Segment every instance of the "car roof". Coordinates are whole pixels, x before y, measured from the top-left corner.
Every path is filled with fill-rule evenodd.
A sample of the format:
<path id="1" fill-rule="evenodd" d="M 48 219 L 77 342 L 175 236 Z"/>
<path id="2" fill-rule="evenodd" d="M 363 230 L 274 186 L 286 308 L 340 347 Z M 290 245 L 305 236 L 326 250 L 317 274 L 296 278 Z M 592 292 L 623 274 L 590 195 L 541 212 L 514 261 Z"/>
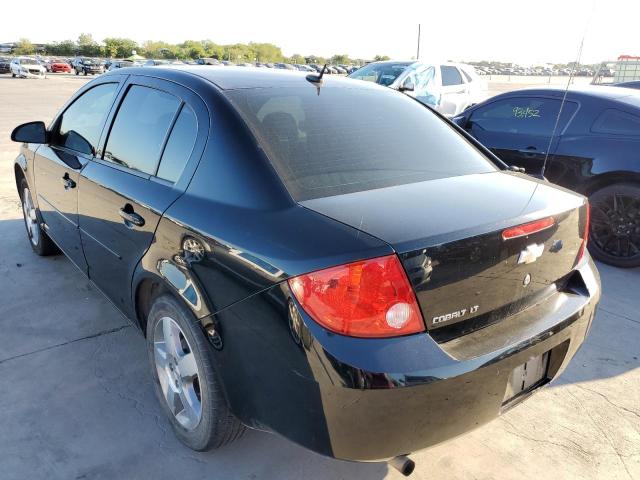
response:
<path id="1" fill-rule="evenodd" d="M 574 85 L 567 89 L 553 86 L 546 87 L 528 88 L 516 90 L 498 95 L 494 99 L 510 96 L 518 96 L 541 95 L 556 97 L 563 97 L 566 90 L 568 98 L 579 99 L 598 99 L 614 101 L 620 101 L 640 107 L 640 93 L 636 92 L 632 89 L 625 89 L 611 86 L 595 85 Z"/>
<path id="2" fill-rule="evenodd" d="M 236 67 L 197 65 L 160 65 L 153 69 L 154 76 L 163 76 L 170 80 L 185 75 L 193 75 L 207 80 L 222 90 L 307 86 L 314 85 L 305 78 L 309 73 L 296 70 L 277 69 L 277 70 L 254 67 Z M 344 87 L 349 88 L 384 88 L 369 82 L 357 82 L 350 78 L 323 75 L 322 88 Z M 132 68 L 126 70 L 130 74 L 149 75 L 149 68 Z M 109 72 L 104 75 L 113 74 Z"/>

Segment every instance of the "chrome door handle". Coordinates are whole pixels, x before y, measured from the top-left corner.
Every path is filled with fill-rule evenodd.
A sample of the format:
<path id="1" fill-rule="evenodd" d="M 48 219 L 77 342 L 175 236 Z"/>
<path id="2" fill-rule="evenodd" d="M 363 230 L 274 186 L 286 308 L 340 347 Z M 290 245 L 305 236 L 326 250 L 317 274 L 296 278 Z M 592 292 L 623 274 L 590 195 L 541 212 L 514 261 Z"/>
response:
<path id="1" fill-rule="evenodd" d="M 134 212 L 130 204 L 128 204 L 119 210 L 119 215 L 125 220 L 125 224 L 130 225 L 128 224 L 134 225 L 139 227 L 144 226 L 145 222 L 144 218 L 138 214 Z"/>

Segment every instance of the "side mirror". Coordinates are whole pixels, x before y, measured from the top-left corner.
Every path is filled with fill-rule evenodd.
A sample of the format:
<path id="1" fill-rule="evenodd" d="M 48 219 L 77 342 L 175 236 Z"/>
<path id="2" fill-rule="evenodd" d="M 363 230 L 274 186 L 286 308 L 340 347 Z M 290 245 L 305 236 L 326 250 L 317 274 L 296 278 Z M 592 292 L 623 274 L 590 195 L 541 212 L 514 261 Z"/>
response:
<path id="1" fill-rule="evenodd" d="M 467 131 L 471 131 L 473 124 L 473 122 L 464 115 L 459 115 L 453 118 L 452 117 L 452 122 L 459 126 L 461 128 Z"/>
<path id="2" fill-rule="evenodd" d="M 48 143 L 48 134 L 44 122 L 40 121 L 31 122 L 20 125 L 13 130 L 11 134 L 11 140 L 15 142 L 28 143 L 43 144 Z"/>
<path id="3" fill-rule="evenodd" d="M 408 91 L 413 91 L 415 90 L 415 86 L 413 81 L 411 78 L 407 78 L 399 88 L 399 91 L 403 92 Z"/>

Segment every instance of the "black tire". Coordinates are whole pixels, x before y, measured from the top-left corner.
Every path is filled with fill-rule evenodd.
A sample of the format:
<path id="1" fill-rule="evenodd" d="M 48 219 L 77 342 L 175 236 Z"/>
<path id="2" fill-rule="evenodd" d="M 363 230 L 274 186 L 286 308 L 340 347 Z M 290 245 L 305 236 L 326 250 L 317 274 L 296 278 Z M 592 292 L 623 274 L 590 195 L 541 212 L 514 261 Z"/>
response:
<path id="1" fill-rule="evenodd" d="M 147 320 L 146 332 L 148 355 L 154 383 L 154 390 L 163 410 L 167 416 L 178 439 L 186 446 L 197 451 L 205 451 L 219 448 L 236 440 L 244 433 L 245 427 L 231 412 L 222 391 L 222 387 L 214 366 L 213 349 L 192 313 L 184 305 L 169 294 L 164 294 L 154 300 Z M 201 403 L 201 416 L 195 428 L 188 430 L 178 420 L 169 407 L 161 386 L 155 359 L 154 333 L 157 325 L 165 317 L 172 319 L 179 327 L 189 350 L 195 357 L 198 374 L 199 399 Z"/>
<path id="2" fill-rule="evenodd" d="M 86 69 L 84 71 L 84 76 L 87 76 L 88 73 Z"/>
<path id="3" fill-rule="evenodd" d="M 14 73 L 12 73 L 12 78 L 15 78 L 16 76 L 16 74 Z"/>
<path id="4" fill-rule="evenodd" d="M 631 183 L 620 183 L 607 186 L 592 193 L 589 198 L 591 206 L 591 223 L 589 243 L 589 251 L 594 258 L 606 264 L 624 268 L 640 267 L 640 185 Z"/>
<path id="5" fill-rule="evenodd" d="M 60 251 L 56 245 L 51 239 L 41 225 L 42 221 L 39 209 L 35 208 L 35 213 L 37 221 L 37 226 L 34 228 L 38 229 L 37 241 L 35 241 L 29 228 L 27 216 L 25 208 L 24 209 L 25 194 L 31 195 L 28 184 L 25 178 L 22 178 L 20 182 L 20 189 L 19 193 L 22 205 L 23 205 L 23 218 L 30 245 L 35 253 L 40 256 L 49 256 L 59 254 Z M 31 197 L 31 205 L 33 201 Z"/>
<path id="6" fill-rule="evenodd" d="M 77 77 L 79 74 L 79 70 L 75 69 L 75 73 Z"/>

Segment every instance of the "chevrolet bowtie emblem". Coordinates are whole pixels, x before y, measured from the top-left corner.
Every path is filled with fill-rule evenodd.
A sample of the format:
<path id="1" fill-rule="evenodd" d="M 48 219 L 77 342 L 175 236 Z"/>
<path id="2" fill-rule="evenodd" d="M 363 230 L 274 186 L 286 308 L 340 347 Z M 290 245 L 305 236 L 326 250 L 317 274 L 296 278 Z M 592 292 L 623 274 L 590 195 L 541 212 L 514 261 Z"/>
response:
<path id="1" fill-rule="evenodd" d="M 544 244 L 533 244 L 528 246 L 523 250 L 519 253 L 517 264 L 529 264 L 535 262 L 543 254 L 544 248 Z"/>

